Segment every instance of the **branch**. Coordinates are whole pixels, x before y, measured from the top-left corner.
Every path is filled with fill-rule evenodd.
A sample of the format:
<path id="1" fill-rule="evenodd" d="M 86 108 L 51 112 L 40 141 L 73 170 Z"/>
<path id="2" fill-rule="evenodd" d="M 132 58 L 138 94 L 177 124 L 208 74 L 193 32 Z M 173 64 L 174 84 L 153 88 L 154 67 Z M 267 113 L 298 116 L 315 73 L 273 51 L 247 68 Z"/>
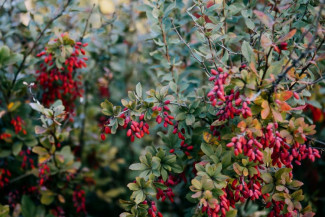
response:
<path id="1" fill-rule="evenodd" d="M 321 144 L 325 146 L 325 142 L 318 140 L 309 136 L 307 136 L 307 138 L 317 143 Z"/>
<path id="2" fill-rule="evenodd" d="M 179 38 L 188 48 L 189 49 L 191 54 L 193 58 L 197 60 L 202 66 L 203 70 L 204 69 L 207 76 L 208 77 L 212 76 L 210 74 L 210 73 L 207 68 L 204 62 L 204 61 L 198 59 L 195 55 L 189 44 L 185 41 L 178 31 L 174 23 L 172 18 L 170 19 L 173 26 L 173 29 L 177 34 Z"/>
<path id="3" fill-rule="evenodd" d="M 171 59 L 169 54 L 169 50 L 168 47 L 166 34 L 163 28 L 162 22 L 162 18 L 159 18 L 159 24 L 161 31 L 163 39 L 163 41 L 165 49 L 165 55 L 168 62 L 170 66 L 170 70 L 172 73 L 173 75 L 173 69 L 174 67 L 172 63 L 171 64 Z M 174 80 L 174 75 L 173 78 Z"/>
<path id="4" fill-rule="evenodd" d="M 1 6 L 0 9 L 1 10 L 2 10 L 4 6 L 7 1 L 8 0 L 4 0 L 4 1 Z"/>
<path id="5" fill-rule="evenodd" d="M 20 180 L 29 176 L 30 175 L 34 174 L 32 173 L 34 172 L 30 171 L 28 172 L 27 172 L 24 174 L 15 178 L 10 180 L 10 184 L 11 184 Z"/>
<path id="6" fill-rule="evenodd" d="M 36 47 L 38 42 L 43 36 L 45 32 L 51 25 L 55 20 L 62 16 L 68 6 L 72 1 L 73 0 L 68 0 L 66 4 L 58 14 L 50 20 L 44 28 L 40 33 L 36 40 L 35 39 L 34 44 L 32 47 L 28 52 L 24 54 L 23 59 L 18 68 L 14 76 L 14 78 L 12 82 L 8 91 L 7 97 L 9 101 L 11 94 L 17 80 L 17 78 L 22 69 L 24 68 L 27 57 L 33 52 Z"/>
<path id="7" fill-rule="evenodd" d="M 325 80 L 325 76 L 324 75 L 314 81 L 304 85 L 301 87 L 295 90 L 295 92 L 300 92 L 306 88 L 311 85 L 313 85 L 323 80 L 324 78 Z"/>
<path id="8" fill-rule="evenodd" d="M 93 10 L 96 4 L 93 4 L 93 5 L 90 11 L 87 19 L 86 22 L 83 32 L 79 40 L 81 43 L 86 33 L 87 28 L 89 23 L 90 18 L 93 12 Z"/>
<path id="9" fill-rule="evenodd" d="M 79 136 L 79 146 L 80 144 L 79 156 L 83 155 L 82 154 L 82 151 L 84 144 L 85 127 L 86 123 L 86 112 L 88 105 L 88 96 L 87 98 L 88 90 L 88 80 L 85 80 L 84 84 L 85 86 L 85 92 L 84 94 L 85 98 L 85 102 L 83 107 L 84 115 L 83 120 L 82 118 L 81 128 Z M 94 8 L 95 6 L 95 4 L 93 4 L 93 6 L 89 13 L 83 32 L 79 40 L 81 42 L 82 42 L 84 37 L 86 33 L 86 32 L 89 22 L 91 16 Z"/>
<path id="10" fill-rule="evenodd" d="M 316 20 L 316 32 L 313 37 L 311 41 L 309 43 L 306 50 L 302 53 L 298 59 L 294 59 L 292 62 L 291 66 L 290 66 L 283 72 L 281 72 L 277 79 L 272 83 L 272 87 L 269 91 L 269 93 L 275 89 L 275 88 L 282 80 L 286 75 L 292 68 L 296 67 L 297 64 L 311 52 L 310 50 L 316 38 L 317 33 L 317 29 L 320 18 L 324 5 L 322 2 L 319 11 L 319 13 Z M 302 39 L 310 30 L 309 28 L 309 30 L 305 32 L 302 36 Z"/>
<path id="11" fill-rule="evenodd" d="M 243 55 L 241 53 L 237 53 L 233 51 L 232 51 L 228 48 L 226 47 L 222 44 L 217 43 L 218 45 L 224 49 L 230 54 L 239 55 Z"/>
<path id="12" fill-rule="evenodd" d="M 299 73 L 299 77 L 304 74 L 304 73 L 308 68 L 311 64 L 311 63 L 314 59 L 315 58 L 317 53 L 320 49 L 325 41 L 325 38 L 324 38 L 319 45 L 315 51 L 313 55 L 313 56 L 309 62 L 308 60 L 308 64 L 301 69 L 303 70 Z M 291 90 L 298 82 L 296 80 L 290 87 L 289 89 Z"/>
<path id="13" fill-rule="evenodd" d="M 216 69 L 218 68 L 216 63 L 215 60 L 214 51 L 212 49 L 212 44 L 209 36 L 206 35 L 206 31 L 207 32 L 205 19 L 204 19 L 203 28 L 203 33 L 208 41 L 209 48 L 211 53 L 213 63 Z M 202 9 L 202 7 L 200 4 L 199 8 L 200 6 L 201 16 L 204 18 L 205 16 L 205 15 Z"/>

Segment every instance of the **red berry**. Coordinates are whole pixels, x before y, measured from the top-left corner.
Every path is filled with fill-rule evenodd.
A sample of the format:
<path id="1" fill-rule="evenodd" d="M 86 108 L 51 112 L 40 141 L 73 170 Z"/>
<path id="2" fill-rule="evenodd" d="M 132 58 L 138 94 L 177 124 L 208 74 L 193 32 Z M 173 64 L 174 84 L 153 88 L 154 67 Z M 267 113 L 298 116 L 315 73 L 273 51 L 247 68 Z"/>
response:
<path id="1" fill-rule="evenodd" d="M 105 128 L 105 133 L 107 134 L 111 134 L 111 128 L 107 126 Z"/>

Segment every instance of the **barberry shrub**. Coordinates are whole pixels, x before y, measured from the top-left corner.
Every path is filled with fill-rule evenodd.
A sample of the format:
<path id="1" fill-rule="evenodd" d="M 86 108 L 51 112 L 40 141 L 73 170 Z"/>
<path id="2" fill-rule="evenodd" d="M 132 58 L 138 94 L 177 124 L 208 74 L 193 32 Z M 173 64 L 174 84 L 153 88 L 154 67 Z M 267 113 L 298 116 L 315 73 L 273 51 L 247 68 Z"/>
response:
<path id="1" fill-rule="evenodd" d="M 324 113 L 324 2 L 314 0 L 286 0 L 266 1 L 262 0 L 166 1 L 99 1 L 77 0 L 43 1 L 3 0 L 0 6 L 0 216 L 48 217 L 61 216 L 126 216 L 301 216 L 324 215 L 321 198 L 324 194 L 322 183 L 324 164 L 321 159 L 325 136 Z"/>
<path id="2" fill-rule="evenodd" d="M 124 186 L 127 181 L 112 184 L 112 177 L 119 174 L 124 159 L 117 156 L 118 149 L 107 142 L 102 142 L 98 136 L 98 127 L 101 123 L 100 104 L 104 96 L 109 96 L 108 84 L 110 76 L 102 74 L 109 55 L 98 42 L 118 47 L 123 44 L 106 36 L 117 27 L 112 25 L 116 18 L 102 13 L 100 5 L 93 5 L 86 1 L 82 2 L 69 0 L 63 1 L 31 1 L 16 0 L 0 2 L 0 172 L 0 216 L 22 216 L 26 217 L 45 216 L 99 216 L 103 210 L 117 213 L 121 212 L 113 206 L 125 191 Z M 119 28 L 116 32 L 116 37 L 125 31 Z M 118 176 L 124 180 L 128 180 L 124 174 Z M 119 19 L 120 24 L 129 21 Z"/>
<path id="3" fill-rule="evenodd" d="M 269 216 L 310 216 L 314 215 L 310 206 L 305 206 L 303 191 L 300 189 L 304 182 L 296 180 L 293 170 L 307 160 L 313 162 L 322 156 L 314 142 L 315 126 L 303 113 L 314 85 L 323 79 L 323 57 L 324 29 L 322 25 L 324 4 L 316 1 L 204 1 L 198 0 L 188 3 L 177 1 L 153 1 L 141 6 L 140 10 L 145 12 L 156 48 L 149 54 L 154 57 L 156 77 L 154 90 L 147 82 L 144 89 L 139 82 L 133 90 L 128 91 L 128 98 L 121 101 L 122 106 L 116 106 L 107 100 L 101 104 L 103 114 L 108 117 L 102 128 L 101 138 L 105 140 L 107 136 L 121 130 L 132 142 L 149 137 L 147 146 L 137 162 L 130 165 L 129 170 L 138 171 L 138 176 L 127 186 L 132 193 L 129 200 L 121 200 L 121 205 L 127 211 L 119 215 L 124 217 L 141 216 L 161 216 L 169 211 L 165 203 L 176 203 L 183 216 L 225 216 L 248 215 L 252 211 Z"/>

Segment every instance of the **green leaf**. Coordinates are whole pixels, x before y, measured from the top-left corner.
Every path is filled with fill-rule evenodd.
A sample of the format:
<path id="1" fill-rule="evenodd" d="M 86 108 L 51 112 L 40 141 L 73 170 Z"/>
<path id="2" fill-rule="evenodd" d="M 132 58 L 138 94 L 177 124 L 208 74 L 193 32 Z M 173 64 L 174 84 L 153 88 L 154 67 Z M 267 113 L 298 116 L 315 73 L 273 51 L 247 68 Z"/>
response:
<path id="1" fill-rule="evenodd" d="M 193 114 L 190 114 L 186 115 L 186 124 L 188 125 L 192 125 L 195 121 L 195 116 Z"/>
<path id="2" fill-rule="evenodd" d="M 166 190 L 168 187 L 167 186 L 159 182 L 155 182 L 153 183 L 156 188 L 161 188 L 159 189 Z"/>
<path id="3" fill-rule="evenodd" d="M 237 216 L 237 210 L 233 209 L 235 210 L 230 210 L 226 213 L 226 217 L 233 217 Z"/>
<path id="4" fill-rule="evenodd" d="M 169 86 L 165 86 L 161 88 L 160 91 L 160 95 L 161 97 L 165 97 L 166 96 L 168 92 Z"/>
<path id="5" fill-rule="evenodd" d="M 55 195 L 54 193 L 48 190 L 44 192 L 41 192 L 41 203 L 45 205 L 49 205 L 54 201 Z"/>
<path id="6" fill-rule="evenodd" d="M 285 64 L 285 60 L 284 58 L 279 61 L 273 62 L 272 62 L 266 73 L 266 78 L 269 78 L 271 74 L 272 75 L 277 75 L 281 72 L 282 68 Z"/>
<path id="7" fill-rule="evenodd" d="M 251 19 L 247 18 L 245 18 L 245 23 L 246 25 L 249 29 L 254 30 L 255 29 L 255 25 L 253 21 Z"/>
<path id="8" fill-rule="evenodd" d="M 265 183 L 269 183 L 273 182 L 273 179 L 270 173 L 263 173 L 262 172 L 261 177 Z"/>
<path id="9" fill-rule="evenodd" d="M 255 60 L 255 58 L 253 50 L 249 43 L 246 41 L 244 41 L 241 48 L 242 53 L 245 58 L 249 63 L 253 60 Z"/>
<path id="10" fill-rule="evenodd" d="M 186 116 L 186 113 L 182 112 L 181 112 L 177 114 L 175 118 L 177 121 L 185 120 Z"/>
<path id="11" fill-rule="evenodd" d="M 272 191 L 274 187 L 274 184 L 272 183 L 268 184 L 267 184 L 263 186 L 261 192 L 262 190 L 263 195 L 264 194 L 268 193 Z"/>
<path id="12" fill-rule="evenodd" d="M 9 150 L 0 150 L 0 157 L 6 157 L 10 155 L 11 153 L 11 151 Z"/>
<path id="13" fill-rule="evenodd" d="M 136 85 L 136 93 L 138 97 L 142 98 L 142 86 L 140 82 Z"/>
<path id="14" fill-rule="evenodd" d="M 114 114 L 113 111 L 113 104 L 107 100 L 105 100 L 105 101 L 101 103 L 102 111 L 102 113 L 108 116 L 112 116 Z"/>
<path id="15" fill-rule="evenodd" d="M 37 135 L 45 133 L 47 130 L 47 129 L 40 126 L 35 126 L 35 134 L 37 134 Z"/>
<path id="16" fill-rule="evenodd" d="M 200 190 L 202 189 L 202 185 L 200 181 L 196 179 L 192 179 L 191 183 L 195 189 Z"/>
<path id="17" fill-rule="evenodd" d="M 23 195 L 22 198 L 21 207 L 22 205 L 22 213 L 23 217 L 35 217 L 36 215 L 36 207 L 29 197 L 25 195 Z"/>
<path id="18" fill-rule="evenodd" d="M 169 82 L 169 86 L 173 92 L 177 93 L 177 86 L 175 82 L 171 81 Z"/>
<path id="19" fill-rule="evenodd" d="M 42 104 L 36 103 L 31 103 L 29 104 L 32 108 L 33 109 L 41 113 L 43 113 L 44 109 L 44 106 L 40 105 Z"/>
<path id="20" fill-rule="evenodd" d="M 143 170 L 147 169 L 147 166 L 144 164 L 140 163 L 136 163 L 131 165 L 130 165 L 129 169 L 132 170 Z"/>
<path id="21" fill-rule="evenodd" d="M 15 142 L 13 146 L 12 147 L 12 151 L 14 156 L 17 156 L 20 152 L 22 148 L 23 144 L 20 142 Z"/>
<path id="22" fill-rule="evenodd" d="M 169 5 L 165 10 L 164 13 L 164 17 L 167 17 L 172 10 L 176 7 L 176 0 L 174 1 L 170 4 Z"/>
<path id="23" fill-rule="evenodd" d="M 4 45 L 4 47 L 3 45 L 0 49 L 0 63 L 4 61 L 10 57 L 10 51 L 9 47 Z"/>
<path id="24" fill-rule="evenodd" d="M 0 203 L 0 217 L 7 217 L 9 214 L 10 210 L 9 205 L 1 205 Z"/>
<path id="25" fill-rule="evenodd" d="M 48 154 L 48 151 L 44 148 L 40 146 L 35 146 L 35 148 L 34 146 L 32 150 L 35 154 L 36 153 L 39 155 L 44 155 Z"/>
<path id="26" fill-rule="evenodd" d="M 140 189 L 140 187 L 135 183 L 130 183 L 126 186 L 132 191 L 136 191 Z"/>
<path id="27" fill-rule="evenodd" d="M 137 192 L 136 190 L 135 201 L 137 204 L 138 204 L 144 201 L 146 197 L 142 190 L 138 190 Z"/>
<path id="28" fill-rule="evenodd" d="M 298 188 L 302 186 L 304 183 L 300 181 L 296 180 L 293 180 L 289 185 L 294 188 Z"/>

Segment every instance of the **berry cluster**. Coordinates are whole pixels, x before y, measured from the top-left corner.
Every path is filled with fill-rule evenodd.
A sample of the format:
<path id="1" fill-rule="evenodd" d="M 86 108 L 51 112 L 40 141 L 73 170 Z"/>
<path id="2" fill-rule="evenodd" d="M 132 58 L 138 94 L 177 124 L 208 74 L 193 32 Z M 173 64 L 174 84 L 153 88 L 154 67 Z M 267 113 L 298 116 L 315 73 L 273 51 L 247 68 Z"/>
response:
<path id="1" fill-rule="evenodd" d="M 15 208 L 17 204 L 21 202 L 21 199 L 22 195 L 29 195 L 38 194 L 39 192 L 39 188 L 36 186 L 26 186 L 26 185 L 21 188 L 23 189 L 16 190 L 18 189 L 9 192 L 8 195 L 8 202 L 10 206 L 10 207 Z"/>
<path id="2" fill-rule="evenodd" d="M 162 213 L 160 212 L 158 212 L 156 205 L 154 201 L 152 201 L 151 204 L 151 208 L 148 209 L 148 215 L 151 217 L 163 217 Z M 144 201 L 143 204 L 148 204 L 147 201 Z"/>
<path id="3" fill-rule="evenodd" d="M 7 133 L 4 133 L 0 134 L 0 140 L 4 140 L 8 138 L 11 138 L 11 134 Z"/>
<path id="4" fill-rule="evenodd" d="M 249 158 L 250 161 L 258 162 L 263 163 L 263 155 L 262 150 L 268 147 L 272 148 L 272 152 L 271 157 L 273 166 L 277 165 L 280 169 L 283 165 L 288 168 L 293 168 L 292 162 L 295 158 L 295 163 L 299 165 L 301 164 L 300 161 L 307 158 L 314 162 L 316 158 L 321 158 L 318 150 L 314 148 L 308 147 L 304 144 L 300 144 L 295 141 L 293 145 L 289 145 L 286 141 L 286 138 L 283 138 L 278 130 L 278 123 L 272 124 L 271 122 L 263 131 L 263 136 L 254 138 L 252 134 L 247 133 L 246 137 L 241 135 L 236 137 L 232 138 L 231 142 L 226 145 L 229 149 L 230 148 L 234 147 L 234 151 L 235 157 L 242 153 Z"/>
<path id="5" fill-rule="evenodd" d="M 8 169 L 2 168 L 0 168 L 0 187 L 2 188 L 9 183 L 9 178 L 11 177 L 11 173 Z"/>
<path id="6" fill-rule="evenodd" d="M 74 207 L 76 208 L 76 212 L 79 214 L 86 214 L 87 212 L 86 213 L 85 198 L 85 191 L 81 189 L 78 187 L 73 193 L 73 199 Z"/>
<path id="7" fill-rule="evenodd" d="M 273 166 L 274 165 L 278 165 L 279 169 L 283 165 L 288 168 L 293 168 L 292 161 L 296 158 L 295 163 L 299 165 L 301 164 L 300 161 L 309 158 L 312 162 L 317 158 L 321 158 L 318 150 L 314 148 L 308 147 L 304 144 L 299 144 L 298 142 L 294 142 L 294 144 L 290 146 L 286 141 L 286 138 L 283 138 L 278 130 L 278 123 L 275 124 L 269 124 L 265 130 L 264 135 L 260 141 L 262 145 L 263 143 L 264 148 L 269 147 L 274 149 L 271 156 Z M 306 139 L 304 135 L 305 141 Z"/>
<path id="8" fill-rule="evenodd" d="M 73 50 L 71 54 L 67 56 L 62 66 L 57 64 L 60 60 L 61 56 L 56 57 L 54 51 L 45 48 L 45 50 L 36 56 L 44 59 L 41 60 L 43 61 L 40 65 L 40 69 L 36 71 L 37 75 L 37 80 L 44 91 L 42 97 L 42 103 L 47 106 L 48 106 L 58 99 L 61 99 L 65 107 L 68 112 L 73 113 L 75 105 L 74 104 L 75 100 L 83 95 L 83 91 L 81 88 L 81 81 L 80 83 L 81 76 L 76 76 L 76 69 L 85 68 L 88 66 L 85 62 L 89 58 L 85 57 L 80 57 L 80 55 L 85 55 L 85 50 L 82 48 L 87 46 L 87 43 L 83 44 L 81 42 L 77 42 L 72 45 L 71 46 Z M 58 39 L 55 39 L 54 42 L 59 43 Z M 63 34 L 62 36 L 63 38 L 68 37 Z"/>
<path id="9" fill-rule="evenodd" d="M 278 201 L 272 200 L 272 202 L 270 202 L 266 205 L 266 209 L 267 208 L 271 207 L 272 209 L 268 215 L 267 217 L 288 217 L 297 216 L 298 214 L 296 210 L 291 211 L 293 212 L 283 213 L 281 215 L 281 212 L 284 208 L 286 205 L 284 201 Z M 292 214 L 294 213 L 295 215 Z"/>
<path id="10" fill-rule="evenodd" d="M 21 132 L 25 135 L 27 134 L 26 130 L 22 128 L 24 127 L 21 126 L 25 125 L 25 123 L 18 115 L 17 117 L 11 120 L 11 124 L 12 124 L 15 130 L 15 133 L 18 134 Z"/>
<path id="11" fill-rule="evenodd" d="M 24 158 L 23 159 L 21 166 L 22 169 L 27 169 L 29 164 L 29 166 L 32 170 L 33 169 L 35 168 L 34 161 L 34 160 L 31 156 L 32 154 L 30 150 L 29 149 L 25 150 L 20 151 L 19 155 Z"/>
<path id="12" fill-rule="evenodd" d="M 122 113 L 119 117 L 124 119 L 124 123 L 123 128 L 125 129 L 129 127 L 126 134 L 130 139 L 132 143 L 135 139 L 135 137 L 139 138 L 139 139 L 143 137 L 145 134 L 149 134 L 149 126 L 148 124 L 144 122 L 144 114 L 141 114 L 139 117 L 139 121 L 131 120 L 130 116 L 125 114 L 126 113 Z M 105 134 L 111 134 L 111 129 L 109 126 L 105 126 L 102 134 L 101 135 L 101 139 L 103 140 L 107 139 L 106 138 Z M 108 125 L 110 122 L 110 120 L 108 120 L 105 125 Z M 125 107 L 124 111 L 127 111 Z"/>
<path id="13" fill-rule="evenodd" d="M 156 118 L 156 122 L 159 124 L 161 124 L 163 121 L 163 126 L 166 127 L 168 127 L 168 125 L 173 125 L 173 124 L 172 120 L 175 118 L 171 115 L 170 114 L 170 110 L 168 106 L 170 104 L 170 100 L 166 100 L 163 106 L 155 106 L 151 109 L 155 112 L 156 110 L 158 113 L 158 114 Z"/>
<path id="14" fill-rule="evenodd" d="M 52 209 L 51 212 L 54 216 L 59 217 L 65 217 L 66 216 L 64 211 L 62 207 L 61 206 L 57 206 L 57 207 L 54 208 L 56 209 Z"/>
<path id="15" fill-rule="evenodd" d="M 41 186 L 45 184 L 45 182 L 49 179 L 50 175 L 50 169 L 46 163 L 39 164 L 39 168 L 38 166 L 39 172 L 39 183 Z"/>
<path id="16" fill-rule="evenodd" d="M 255 166 L 256 171 L 257 169 L 257 174 L 252 176 L 248 176 L 247 180 L 244 179 L 244 176 L 240 176 L 239 179 L 234 179 L 231 184 L 231 185 L 228 186 L 227 191 L 228 192 L 231 199 L 230 200 L 231 204 L 235 205 L 234 204 L 239 201 L 244 202 L 248 199 L 252 200 L 253 201 L 259 199 L 261 195 L 262 197 L 262 192 L 261 192 L 263 180 L 261 179 L 259 169 L 258 171 L 257 166 Z"/>
<path id="17" fill-rule="evenodd" d="M 219 198 L 220 202 L 214 202 L 212 205 L 207 203 L 203 204 L 202 210 L 201 208 L 202 213 L 206 212 L 208 216 L 215 217 L 221 216 L 224 217 L 226 216 L 227 211 L 229 211 L 230 207 L 230 202 L 227 198 L 227 193 L 225 189 L 222 189 L 224 193 Z"/>
<path id="18" fill-rule="evenodd" d="M 185 135 L 185 130 L 183 127 L 180 131 L 178 128 L 178 122 L 176 122 L 176 124 L 174 126 L 173 134 L 177 134 L 179 138 L 180 140 L 181 138 L 181 144 L 180 142 L 181 150 L 186 154 L 184 155 L 190 156 L 190 151 L 192 151 L 194 147 L 193 145 L 188 145 L 190 144 L 185 143 L 186 139 L 184 135 Z M 169 153 L 174 153 L 175 149 L 170 149 Z"/>
<path id="19" fill-rule="evenodd" d="M 10 191 L 8 195 L 8 204 L 11 206 L 9 207 L 15 208 L 17 204 L 20 200 L 21 195 L 20 194 L 18 190 L 12 190 L 14 191 Z"/>
<path id="20" fill-rule="evenodd" d="M 158 201 L 160 198 L 163 203 L 166 199 L 167 197 L 172 203 L 174 202 L 174 198 L 175 194 L 173 192 L 171 187 L 176 185 L 180 183 L 181 181 L 180 177 L 177 177 L 173 175 L 169 175 L 168 179 L 165 182 L 162 178 L 157 181 L 167 186 L 167 189 L 163 190 L 159 188 L 157 188 L 157 192 L 156 197 Z"/>
<path id="21" fill-rule="evenodd" d="M 143 137 L 145 133 L 148 134 L 149 134 L 149 126 L 148 124 L 143 122 L 143 115 L 141 115 L 139 119 L 142 122 L 131 121 L 130 129 L 127 130 L 127 137 L 131 137 L 130 138 L 133 143 L 134 139 L 134 135 L 139 139 Z"/>
<path id="22" fill-rule="evenodd" d="M 214 87 L 207 95 L 210 101 L 212 106 L 219 106 L 224 105 L 224 107 L 215 114 L 219 117 L 219 121 L 224 121 L 230 118 L 234 118 L 234 116 L 242 114 L 245 119 L 249 116 L 252 116 L 252 113 L 249 107 L 248 108 L 249 101 L 243 101 L 240 97 L 240 91 L 231 90 L 229 95 L 225 95 L 224 86 L 226 84 L 229 74 L 223 71 L 224 70 L 220 67 L 216 70 L 212 69 L 211 72 L 212 76 L 208 79 L 214 82 Z"/>
<path id="23" fill-rule="evenodd" d="M 251 135 L 249 135 L 249 139 L 247 139 L 243 136 L 241 136 L 238 138 L 236 137 L 232 138 L 231 142 L 226 145 L 228 148 L 234 147 L 234 152 L 235 156 L 237 156 L 242 153 L 249 158 L 250 161 L 256 161 L 263 162 L 263 153 L 259 150 L 263 148 L 263 145 L 256 139 Z"/>
<path id="24" fill-rule="evenodd" d="M 224 101 L 226 101 L 224 89 L 224 86 L 229 75 L 228 73 L 224 73 L 223 69 L 220 67 L 218 67 L 217 70 L 213 69 L 211 71 L 212 76 L 208 79 L 211 81 L 214 81 L 214 86 L 212 90 L 207 95 L 211 102 L 213 106 L 220 105 L 222 105 Z M 220 101 L 218 103 L 218 99 L 222 101 Z"/>

